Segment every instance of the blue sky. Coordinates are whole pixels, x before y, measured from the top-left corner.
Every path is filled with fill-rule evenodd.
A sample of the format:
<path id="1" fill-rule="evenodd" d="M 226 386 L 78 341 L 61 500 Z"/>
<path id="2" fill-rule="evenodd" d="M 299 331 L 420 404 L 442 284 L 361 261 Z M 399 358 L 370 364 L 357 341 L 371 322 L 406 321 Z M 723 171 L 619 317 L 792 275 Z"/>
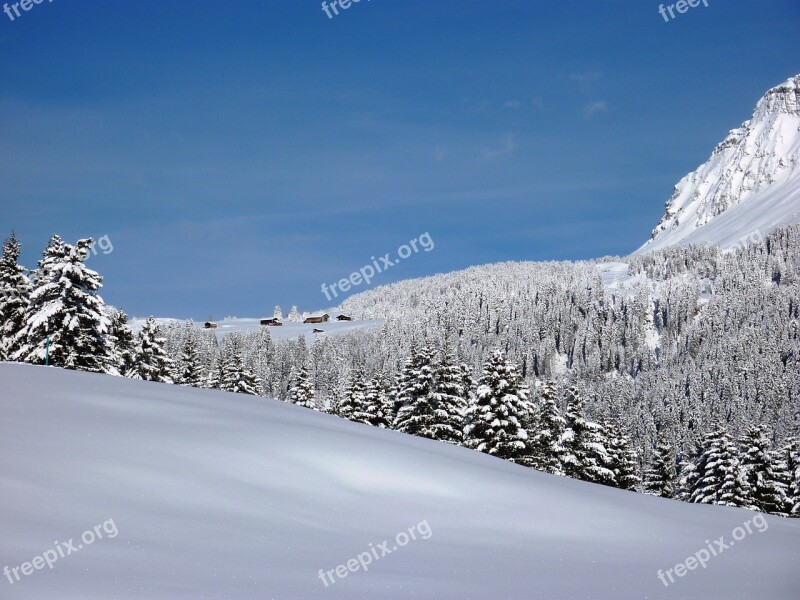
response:
<path id="1" fill-rule="evenodd" d="M 715 144 L 747 118 L 762 92 L 799 72 L 800 2 L 711 0 L 665 23 L 653 1 L 363 0 L 329 20 L 317 0 L 208 1 L 46 0 L 12 21 L 0 12 L 0 234 L 18 231 L 26 264 L 33 267 L 49 237 L 56 232 L 67 240 L 108 235 L 114 252 L 92 256 L 88 263 L 105 276 L 104 298 L 132 314 L 197 318 L 270 314 L 275 304 L 309 310 L 329 305 L 320 289 L 425 232 L 435 240 L 435 250 L 416 254 L 375 279 L 374 285 L 501 260 L 575 259 L 629 253 L 647 239 L 678 179 L 706 160 Z"/>

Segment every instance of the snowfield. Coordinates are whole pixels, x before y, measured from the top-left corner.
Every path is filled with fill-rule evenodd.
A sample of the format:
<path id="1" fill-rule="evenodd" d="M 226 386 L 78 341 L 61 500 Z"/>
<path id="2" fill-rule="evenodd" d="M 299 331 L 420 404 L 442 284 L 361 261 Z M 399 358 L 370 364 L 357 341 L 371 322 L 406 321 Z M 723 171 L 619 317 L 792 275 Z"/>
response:
<path id="1" fill-rule="evenodd" d="M 300 335 L 304 335 L 309 346 L 317 335 L 334 336 L 360 329 L 371 329 L 381 327 L 384 323 L 384 319 L 379 319 L 344 321 L 336 321 L 334 316 L 331 321 L 317 324 L 307 324 L 284 321 L 282 326 L 268 327 L 272 341 L 287 340 L 296 340 Z M 230 318 L 215 322 L 219 326 L 214 330 L 220 342 L 225 335 L 233 332 L 250 333 L 259 331 L 262 327 L 258 318 Z M 141 318 L 130 319 L 130 326 L 133 332 L 137 334 L 147 319 Z M 181 320 L 169 318 L 155 318 L 156 322 L 161 325 L 168 325 L 172 323 L 185 323 Z M 324 333 L 314 333 L 314 329 L 322 329 Z M 200 330 L 204 323 L 194 323 Z"/>
<path id="2" fill-rule="evenodd" d="M 390 598 L 473 599 L 593 598 L 797 599 L 800 593 L 800 520 L 765 517 L 768 527 L 731 544 L 733 530 L 759 515 L 750 511 L 669 501 L 539 473 L 472 451 L 351 422 L 273 400 L 4 362 L 0 367 L 0 503 L 0 567 L 18 567 L 73 537 L 77 546 L 83 532 L 112 518 L 119 535 L 98 541 L 14 582 L 0 580 L 0 597 L 7 600 L 245 599 Z M 666 587 L 657 576 L 722 537 L 730 547 Z M 374 549 L 379 558 L 326 586 L 318 571 L 334 569 Z M 387 539 L 389 551 L 414 525 L 424 534 L 385 555 L 376 549 Z"/>

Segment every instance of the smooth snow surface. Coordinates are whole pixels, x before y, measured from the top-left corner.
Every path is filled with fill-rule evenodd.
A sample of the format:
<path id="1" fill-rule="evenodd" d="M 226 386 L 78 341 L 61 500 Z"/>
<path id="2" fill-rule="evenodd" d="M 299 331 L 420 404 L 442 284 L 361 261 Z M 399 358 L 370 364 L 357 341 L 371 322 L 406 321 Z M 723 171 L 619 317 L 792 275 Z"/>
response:
<path id="1" fill-rule="evenodd" d="M 730 542 L 732 530 L 758 515 L 747 510 L 685 504 L 546 475 L 468 450 L 357 424 L 274 400 L 25 365 L 0 363 L 0 566 L 17 566 L 69 539 L 112 518 L 119 536 L 99 541 L 13 584 L 0 579 L 0 597 L 5 600 L 358 599 L 615 599 L 672 598 L 772 600 L 800 598 L 800 521 L 767 516 L 768 530 L 756 531 L 665 589 L 656 570 L 669 569 L 723 535 Z M 318 577 L 319 569 L 331 569 L 380 544 L 424 520 L 431 529 L 430 539 L 418 539 L 326 588 Z"/>

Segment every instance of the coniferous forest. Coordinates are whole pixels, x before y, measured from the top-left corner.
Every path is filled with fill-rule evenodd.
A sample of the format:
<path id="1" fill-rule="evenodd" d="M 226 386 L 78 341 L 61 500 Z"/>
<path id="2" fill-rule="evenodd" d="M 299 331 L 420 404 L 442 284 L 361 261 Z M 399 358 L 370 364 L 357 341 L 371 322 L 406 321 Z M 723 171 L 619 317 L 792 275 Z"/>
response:
<path id="1" fill-rule="evenodd" d="M 800 228 L 780 229 L 751 244 L 729 252 L 702 246 L 674 247 L 642 256 L 570 263 L 503 263 L 383 286 L 349 298 L 339 308 L 357 319 L 384 319 L 383 326 L 327 337 L 272 341 L 268 327 L 256 333 L 231 333 L 221 338 L 191 322 L 160 324 L 151 317 L 134 333 L 123 310 L 105 304 L 101 297 L 102 277 L 85 264 L 93 240 L 80 240 L 73 245 L 54 235 L 32 271 L 19 264 L 20 243 L 13 234 L 5 241 L 0 265 L 0 359 L 281 399 L 365 424 L 459 445 L 550 473 L 683 501 L 743 507 L 784 516 L 800 516 Z"/>

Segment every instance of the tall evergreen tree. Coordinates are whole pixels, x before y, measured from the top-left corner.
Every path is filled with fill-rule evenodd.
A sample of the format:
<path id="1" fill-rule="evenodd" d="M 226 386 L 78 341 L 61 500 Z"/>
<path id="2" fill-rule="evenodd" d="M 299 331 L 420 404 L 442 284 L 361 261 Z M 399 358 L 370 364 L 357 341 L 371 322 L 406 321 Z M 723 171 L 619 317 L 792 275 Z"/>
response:
<path id="1" fill-rule="evenodd" d="M 385 380 L 381 373 L 377 373 L 372 379 L 367 386 L 365 394 L 365 410 L 367 421 L 372 425 L 381 428 L 391 428 L 393 420 L 393 410 Z"/>
<path id="2" fill-rule="evenodd" d="M 619 424 L 611 422 L 604 425 L 608 435 L 608 449 L 612 459 L 610 469 L 614 472 L 615 486 L 621 489 L 634 491 L 638 489 L 641 484 L 641 480 L 639 476 L 638 457 L 636 452 L 632 447 L 631 441 Z"/>
<path id="3" fill-rule="evenodd" d="M 420 348 L 412 348 L 411 356 L 405 366 L 401 375 L 398 387 L 398 401 L 400 405 L 394 424 L 394 429 L 409 434 L 430 439 L 437 439 L 438 427 L 436 410 L 437 404 L 435 394 L 435 379 L 433 359 L 433 351 L 428 345 Z"/>
<path id="4" fill-rule="evenodd" d="M 96 293 L 102 285 L 102 277 L 84 265 L 93 241 L 89 239 L 79 240 L 75 246 L 66 244 L 57 236 L 52 237 L 35 273 L 33 286 L 25 315 L 25 323 L 14 339 L 19 349 L 12 355 L 13 359 L 43 365 L 47 355 L 52 366 L 96 372 L 116 373 L 107 336 L 110 323 L 105 314 L 103 299 Z"/>
<path id="5" fill-rule="evenodd" d="M 0 360 L 7 360 L 18 352 L 20 348 L 20 340 L 17 336 L 24 326 L 26 311 L 29 303 L 30 283 L 26 274 L 25 268 L 18 264 L 21 248 L 14 233 L 3 244 L 3 252 L 0 258 Z"/>
<path id="6" fill-rule="evenodd" d="M 616 485 L 616 478 L 613 471 L 607 465 L 613 465 L 613 459 L 606 446 L 607 433 L 599 424 L 587 420 L 584 415 L 583 397 L 576 387 L 572 386 L 567 391 L 566 427 L 560 443 L 563 449 L 562 464 L 565 475 L 581 480 L 609 485 Z"/>
<path id="7" fill-rule="evenodd" d="M 787 491 L 782 485 L 779 474 L 773 463 L 773 457 L 770 451 L 770 444 L 762 425 L 756 424 L 751 427 L 741 442 L 742 454 L 740 459 L 747 483 L 749 504 L 759 511 L 771 513 L 781 513 L 785 510 L 787 501 Z"/>
<path id="8" fill-rule="evenodd" d="M 316 401 L 314 388 L 310 376 L 307 364 L 302 364 L 293 377 L 293 381 L 289 393 L 289 401 L 294 404 L 307 408 L 318 410 Z"/>
<path id="9" fill-rule="evenodd" d="M 203 370 L 200 363 L 198 344 L 197 336 L 191 323 L 187 323 L 185 329 L 185 339 L 181 354 L 177 363 L 177 371 L 178 375 L 176 381 L 181 385 L 195 387 L 201 387 L 203 382 Z"/>
<path id="10" fill-rule="evenodd" d="M 645 471 L 644 488 L 647 493 L 666 498 L 672 498 L 676 495 L 677 473 L 675 452 L 672 445 L 664 439 L 656 445 L 649 468 Z"/>
<path id="11" fill-rule="evenodd" d="M 125 376 L 130 376 L 135 363 L 135 344 L 133 332 L 128 324 L 128 318 L 124 311 L 113 307 L 108 307 L 107 316 L 109 320 L 108 341 L 111 348 L 112 361 L 120 375 Z"/>
<path id="12" fill-rule="evenodd" d="M 239 393 L 251 395 L 260 395 L 261 388 L 259 379 L 245 363 L 242 354 L 242 350 L 237 343 L 230 343 L 222 349 L 225 354 L 224 361 L 221 363 L 222 367 L 219 389 L 234 393 Z"/>
<path id="13" fill-rule="evenodd" d="M 565 430 L 566 422 L 557 404 L 558 396 L 557 386 L 551 379 L 544 382 L 532 434 L 532 466 L 542 471 L 554 474 L 563 474 L 561 459 L 563 452 L 560 442 Z"/>
<path id="14" fill-rule="evenodd" d="M 529 464 L 531 457 L 531 444 L 524 424 L 529 420 L 533 408 L 529 399 L 529 390 L 519 374 L 516 365 L 509 361 L 501 350 L 494 350 L 484 365 L 473 404 L 466 410 L 465 445 L 469 447 L 485 453 L 522 464 Z"/>
<path id="15" fill-rule="evenodd" d="M 145 322 L 137 336 L 137 342 L 133 368 L 130 375 L 132 378 L 163 383 L 173 383 L 170 374 L 172 363 L 164 348 L 165 341 L 154 318 L 150 316 Z"/>
<path id="16" fill-rule="evenodd" d="M 467 397 L 468 391 L 464 389 L 464 375 L 462 369 L 454 360 L 449 352 L 445 350 L 442 355 L 441 361 L 435 368 L 435 379 L 433 395 L 434 409 L 434 415 L 433 434 L 435 439 L 458 445 L 463 444 L 463 434 L 465 413 L 467 408 Z"/>
<path id="17" fill-rule="evenodd" d="M 363 368 L 359 366 L 352 371 L 350 380 L 339 403 L 338 410 L 338 415 L 351 421 L 370 424 L 370 415 L 367 409 L 367 386 L 364 375 Z"/>
<path id="18" fill-rule="evenodd" d="M 705 436 L 701 445 L 703 450 L 692 470 L 691 476 L 688 480 L 688 500 L 695 503 L 716 504 L 731 506 L 747 506 L 747 489 L 738 458 L 738 451 L 727 431 L 718 426 Z"/>

